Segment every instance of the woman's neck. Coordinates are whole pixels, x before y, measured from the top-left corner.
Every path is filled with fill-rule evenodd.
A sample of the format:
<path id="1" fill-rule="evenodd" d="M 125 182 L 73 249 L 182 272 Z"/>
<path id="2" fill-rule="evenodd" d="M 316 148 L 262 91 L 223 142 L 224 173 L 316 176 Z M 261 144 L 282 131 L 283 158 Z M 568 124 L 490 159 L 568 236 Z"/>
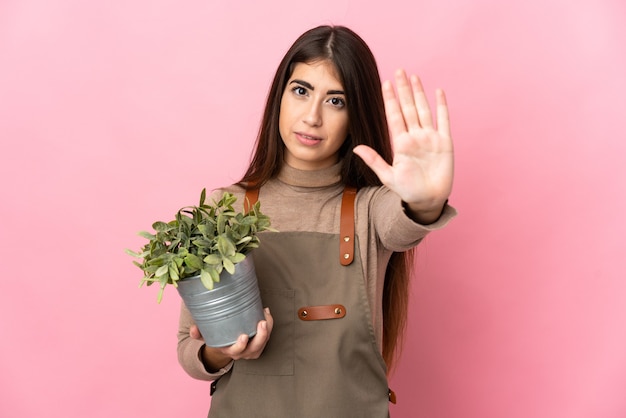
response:
<path id="1" fill-rule="evenodd" d="M 282 182 L 293 186 L 308 187 L 323 187 L 338 184 L 341 182 L 341 169 L 342 163 L 340 160 L 339 162 L 330 167 L 318 170 L 302 170 L 294 168 L 285 163 L 284 162 L 277 177 L 277 179 Z"/>

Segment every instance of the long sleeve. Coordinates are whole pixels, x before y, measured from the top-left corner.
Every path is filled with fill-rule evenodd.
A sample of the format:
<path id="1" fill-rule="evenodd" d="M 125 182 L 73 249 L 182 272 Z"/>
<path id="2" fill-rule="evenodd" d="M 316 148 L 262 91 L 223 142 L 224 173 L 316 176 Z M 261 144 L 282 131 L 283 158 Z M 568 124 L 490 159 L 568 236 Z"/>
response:
<path id="1" fill-rule="evenodd" d="M 451 219 L 456 216 L 456 210 L 450 206 L 446 204 L 441 215 L 437 221 L 428 225 L 422 225 L 412 220 L 406 213 L 402 202 L 398 195 L 385 187 L 381 187 L 374 190 L 365 191 L 366 195 L 370 195 L 368 209 L 371 226 L 385 249 L 393 251 L 404 251 L 417 245 L 428 233 L 445 227 Z"/>

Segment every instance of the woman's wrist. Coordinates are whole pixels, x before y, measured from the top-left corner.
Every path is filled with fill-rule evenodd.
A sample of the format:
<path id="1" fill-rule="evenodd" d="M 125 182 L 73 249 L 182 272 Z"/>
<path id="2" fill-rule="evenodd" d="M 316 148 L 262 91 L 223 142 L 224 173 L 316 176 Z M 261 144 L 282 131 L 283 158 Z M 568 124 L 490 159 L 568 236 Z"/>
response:
<path id="1" fill-rule="evenodd" d="M 227 366 L 233 359 L 223 354 L 219 349 L 203 345 L 201 351 L 200 356 L 201 360 L 204 365 L 206 370 L 210 373 L 214 373 Z"/>
<path id="2" fill-rule="evenodd" d="M 431 206 L 427 207 L 420 205 L 403 202 L 407 214 L 412 220 L 422 225 L 428 225 L 433 223 L 437 221 L 441 216 L 446 205 L 449 200 L 445 200 L 443 203 L 435 204 Z"/>

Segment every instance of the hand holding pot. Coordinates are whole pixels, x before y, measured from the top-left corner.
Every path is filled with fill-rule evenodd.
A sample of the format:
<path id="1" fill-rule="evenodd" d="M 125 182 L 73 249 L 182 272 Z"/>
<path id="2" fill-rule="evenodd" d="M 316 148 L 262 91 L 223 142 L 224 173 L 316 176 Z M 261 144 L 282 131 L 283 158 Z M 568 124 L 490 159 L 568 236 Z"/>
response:
<path id="1" fill-rule="evenodd" d="M 202 352 L 202 358 L 207 370 L 211 370 L 216 371 L 226 366 L 231 360 L 250 359 L 256 359 L 260 357 L 269 339 L 273 326 L 273 320 L 269 308 L 265 308 L 264 311 L 265 320 L 259 321 L 256 334 L 252 339 L 244 334 L 240 335 L 237 340 L 233 345 L 226 347 L 209 347 L 205 345 Z M 190 337 L 196 339 L 203 339 L 201 334 L 196 325 L 190 326 Z"/>

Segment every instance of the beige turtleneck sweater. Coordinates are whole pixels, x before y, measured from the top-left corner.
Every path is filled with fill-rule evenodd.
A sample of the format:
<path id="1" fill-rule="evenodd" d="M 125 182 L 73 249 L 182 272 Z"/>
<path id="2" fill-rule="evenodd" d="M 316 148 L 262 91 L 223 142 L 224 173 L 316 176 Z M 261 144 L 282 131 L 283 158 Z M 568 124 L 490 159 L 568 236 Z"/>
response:
<path id="1" fill-rule="evenodd" d="M 440 218 L 434 223 L 426 226 L 415 223 L 405 213 L 399 196 L 384 187 L 367 187 L 359 190 L 356 199 L 355 228 L 372 316 L 372 321 L 379 347 L 382 353 L 382 296 L 386 267 L 393 251 L 407 250 L 417 245 L 430 231 L 442 228 L 457 214 L 452 207 L 446 205 Z M 344 187 L 340 180 L 341 162 L 327 169 L 312 171 L 300 171 L 284 164 L 278 176 L 261 187 L 259 197 L 262 212 L 270 217 L 273 227 L 279 231 L 303 231 L 339 234 L 341 200 Z M 230 370 L 232 363 L 217 373 L 208 373 L 200 359 L 203 342 L 189 337 L 189 329 L 193 322 L 184 304 L 181 309 L 178 337 L 178 356 L 181 366 L 192 377 L 203 380 L 213 380 Z M 219 198 L 225 190 L 234 194 L 242 203 L 245 190 L 239 186 L 231 186 L 224 189 L 216 190 L 213 197 Z"/>

